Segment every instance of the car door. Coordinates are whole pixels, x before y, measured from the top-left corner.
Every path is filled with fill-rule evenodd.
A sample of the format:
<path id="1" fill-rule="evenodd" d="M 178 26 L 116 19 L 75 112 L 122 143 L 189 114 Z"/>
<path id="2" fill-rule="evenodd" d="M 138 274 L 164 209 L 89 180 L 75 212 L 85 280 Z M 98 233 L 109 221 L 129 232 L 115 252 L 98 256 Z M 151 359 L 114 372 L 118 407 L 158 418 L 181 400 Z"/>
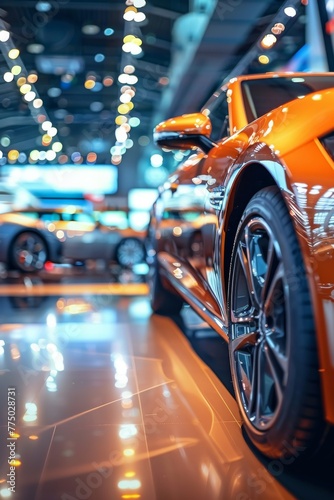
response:
<path id="1" fill-rule="evenodd" d="M 72 260 L 85 261 L 83 260 L 103 258 L 105 250 L 105 245 L 103 245 L 102 236 L 96 227 L 96 223 L 92 217 L 88 214 L 79 212 L 77 213 L 62 213 L 62 220 L 59 224 L 59 229 L 63 230 L 65 236 L 64 247 L 64 257 Z"/>

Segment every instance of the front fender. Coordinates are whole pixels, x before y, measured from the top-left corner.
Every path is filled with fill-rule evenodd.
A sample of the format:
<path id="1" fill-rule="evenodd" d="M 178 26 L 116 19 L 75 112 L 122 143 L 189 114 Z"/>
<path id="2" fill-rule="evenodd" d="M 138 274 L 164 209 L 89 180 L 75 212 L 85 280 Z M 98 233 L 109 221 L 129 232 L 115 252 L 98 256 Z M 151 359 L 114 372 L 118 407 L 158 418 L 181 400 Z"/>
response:
<path id="1" fill-rule="evenodd" d="M 320 142 L 316 139 L 303 147 L 292 152 L 283 159 L 287 165 L 298 165 L 303 167 L 290 171 L 291 192 L 283 191 L 284 196 L 301 246 L 308 277 L 314 310 L 320 367 L 325 405 L 325 413 L 328 420 L 334 423 L 334 400 L 332 396 L 332 388 L 334 377 L 334 177 L 333 164 L 328 156 L 324 154 Z"/>
<path id="2" fill-rule="evenodd" d="M 275 184 L 280 188 L 292 220 L 300 246 L 307 275 L 312 302 L 317 340 L 320 372 L 323 392 L 325 417 L 329 421 L 334 423 L 334 400 L 332 396 L 332 388 L 334 377 L 334 179 L 333 164 L 330 158 L 325 154 L 319 141 L 316 139 L 290 152 L 281 159 L 276 158 L 264 147 L 257 170 L 266 181 L 268 185 Z M 235 169 L 227 183 L 226 195 L 225 199 L 229 199 L 229 205 L 222 210 L 225 215 L 233 212 L 233 204 L 244 177 L 244 183 L 251 169 L 255 171 L 254 166 L 255 158 L 259 159 L 259 150 L 255 155 L 252 147 L 243 157 L 240 166 Z M 248 176 L 248 185 L 252 178 Z M 258 180 L 254 179 L 254 185 Z"/>

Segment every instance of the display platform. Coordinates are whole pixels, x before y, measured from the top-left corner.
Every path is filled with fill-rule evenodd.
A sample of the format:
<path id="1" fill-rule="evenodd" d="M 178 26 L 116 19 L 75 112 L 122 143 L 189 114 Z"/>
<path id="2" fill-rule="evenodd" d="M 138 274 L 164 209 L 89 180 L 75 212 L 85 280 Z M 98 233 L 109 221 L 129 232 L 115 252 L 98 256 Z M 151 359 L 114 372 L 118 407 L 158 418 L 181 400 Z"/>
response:
<path id="1" fill-rule="evenodd" d="M 169 318 L 151 314 L 146 283 L 113 283 L 100 279 L 75 280 L 71 282 L 61 280 L 49 283 L 28 278 L 0 285 L 1 448 L 0 497 L 18 500 L 129 499 L 156 500 L 216 500 L 333 499 L 334 482 L 330 472 L 334 465 L 296 469 L 293 463 L 286 464 L 279 460 L 263 461 L 244 438 L 228 371 L 226 344 L 186 307 L 180 316 Z"/>

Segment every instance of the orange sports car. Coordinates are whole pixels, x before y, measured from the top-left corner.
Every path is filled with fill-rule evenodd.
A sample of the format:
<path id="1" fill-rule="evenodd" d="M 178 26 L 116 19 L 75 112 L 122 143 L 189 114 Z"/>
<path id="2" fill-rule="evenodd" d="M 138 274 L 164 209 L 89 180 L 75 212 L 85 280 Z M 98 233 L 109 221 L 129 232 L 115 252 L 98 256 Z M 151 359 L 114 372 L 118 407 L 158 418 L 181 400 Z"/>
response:
<path id="1" fill-rule="evenodd" d="M 148 233 L 148 255 L 151 267 L 150 280 L 151 303 L 154 313 L 176 314 L 185 300 L 228 342 L 231 369 L 236 397 L 247 434 L 258 449 L 267 456 L 289 463 L 314 451 L 325 441 L 328 446 L 334 420 L 334 73 L 280 73 L 233 78 L 216 92 L 200 112 L 167 120 L 157 126 L 154 132 L 155 142 L 166 149 L 195 150 L 163 185 L 152 209 Z"/>

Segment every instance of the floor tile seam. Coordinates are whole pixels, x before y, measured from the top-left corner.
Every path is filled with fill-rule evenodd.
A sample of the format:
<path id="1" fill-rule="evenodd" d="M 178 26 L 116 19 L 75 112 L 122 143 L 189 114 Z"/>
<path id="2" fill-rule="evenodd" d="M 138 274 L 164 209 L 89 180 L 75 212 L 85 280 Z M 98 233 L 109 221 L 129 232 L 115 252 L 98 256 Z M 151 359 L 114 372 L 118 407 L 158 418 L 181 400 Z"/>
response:
<path id="1" fill-rule="evenodd" d="M 37 488 L 35 498 L 35 500 L 37 500 L 39 496 L 39 493 L 42 487 L 43 483 L 43 477 L 44 477 L 47 464 L 54 438 L 57 427 L 58 426 L 54 425 L 52 435 L 51 435 L 49 444 L 44 461 L 44 462 L 41 473 L 40 472 L 40 477 Z"/>
<path id="2" fill-rule="evenodd" d="M 138 396 L 138 401 L 143 429 L 145 429 L 145 424 L 143 412 L 143 407 L 141 398 L 140 394 L 147 391 L 139 391 L 139 383 L 135 356 L 134 355 L 132 342 L 131 341 L 132 361 L 134 372 L 134 378 L 137 390 Z M 148 465 L 150 474 L 151 483 L 155 494 L 154 481 L 154 476 L 152 468 L 151 460 L 148 458 Z M 145 449 L 147 456 L 150 457 L 148 442 L 146 433 L 144 432 Z M 165 385 L 174 381 L 172 380 L 168 381 L 165 381 L 158 385 L 157 387 Z M 154 499 L 149 500 L 156 500 L 156 494 Z"/>

